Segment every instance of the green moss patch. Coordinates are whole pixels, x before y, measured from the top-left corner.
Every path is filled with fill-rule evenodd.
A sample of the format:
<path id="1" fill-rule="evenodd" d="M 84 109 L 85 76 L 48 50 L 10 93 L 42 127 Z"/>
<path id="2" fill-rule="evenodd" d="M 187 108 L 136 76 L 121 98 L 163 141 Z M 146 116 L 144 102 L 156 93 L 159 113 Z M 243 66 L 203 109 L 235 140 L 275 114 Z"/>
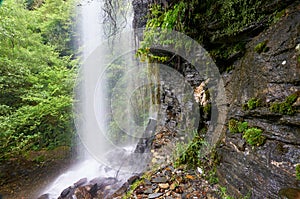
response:
<path id="1" fill-rule="evenodd" d="M 246 142 L 252 146 L 260 146 L 265 143 L 265 138 L 262 134 L 263 131 L 261 129 L 255 128 L 251 128 L 247 129 L 243 135 L 243 137 L 246 141 Z"/>
<path id="2" fill-rule="evenodd" d="M 255 46 L 254 51 L 260 54 L 260 53 L 265 52 L 267 52 L 269 49 L 268 45 L 267 47 L 268 40 L 261 42 Z"/>
<path id="3" fill-rule="evenodd" d="M 297 98 L 300 96 L 300 92 L 297 92 L 289 96 L 284 100 L 286 101 L 280 102 L 274 102 L 270 107 L 270 111 L 275 113 L 279 113 L 285 115 L 291 115 L 295 114 L 296 110 L 295 109 L 292 105 L 293 103 L 297 101 Z"/>
<path id="4" fill-rule="evenodd" d="M 299 180 L 300 180 L 300 164 L 296 165 L 296 169 L 295 167 L 296 173 L 296 179 Z"/>

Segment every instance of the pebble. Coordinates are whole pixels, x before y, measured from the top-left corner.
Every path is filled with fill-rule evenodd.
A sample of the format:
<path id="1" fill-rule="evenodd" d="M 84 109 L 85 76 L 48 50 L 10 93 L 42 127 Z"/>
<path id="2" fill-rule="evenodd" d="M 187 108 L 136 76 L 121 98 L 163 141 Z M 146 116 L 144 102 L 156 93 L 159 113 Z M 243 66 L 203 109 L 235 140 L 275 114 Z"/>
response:
<path id="1" fill-rule="evenodd" d="M 166 183 L 168 181 L 167 178 L 163 177 L 156 177 L 152 179 L 151 182 L 154 183 Z"/>
<path id="2" fill-rule="evenodd" d="M 157 198 L 163 195 L 163 193 L 152 193 L 154 194 L 150 194 L 149 193 L 148 198 L 151 199 Z"/>
<path id="3" fill-rule="evenodd" d="M 157 185 L 162 189 L 168 189 L 169 188 L 169 184 L 167 183 L 161 183 Z"/>

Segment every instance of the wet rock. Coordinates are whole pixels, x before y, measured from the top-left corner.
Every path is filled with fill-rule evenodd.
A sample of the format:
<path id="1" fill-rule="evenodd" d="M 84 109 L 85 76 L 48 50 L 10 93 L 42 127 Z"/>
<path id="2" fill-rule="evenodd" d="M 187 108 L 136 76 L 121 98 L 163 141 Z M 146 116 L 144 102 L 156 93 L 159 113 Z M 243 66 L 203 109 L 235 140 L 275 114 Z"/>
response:
<path id="1" fill-rule="evenodd" d="M 147 126 L 144 133 L 143 134 L 142 139 L 141 137 L 138 143 L 134 152 L 137 153 L 145 153 L 150 151 L 153 139 L 157 124 L 157 121 L 154 119 L 149 119 Z"/>
<path id="2" fill-rule="evenodd" d="M 44 194 L 39 197 L 37 198 L 40 199 L 50 199 L 50 198 L 49 194 Z M 2 199 L 1 193 L 0 195 L 0 199 Z"/>
<path id="3" fill-rule="evenodd" d="M 63 190 L 60 196 L 60 198 L 64 198 L 68 196 L 69 195 L 71 195 L 74 190 L 74 188 L 70 186 L 69 187 Z"/>
<path id="4" fill-rule="evenodd" d="M 143 192 L 146 194 L 152 194 L 153 192 L 152 188 L 148 188 Z"/>
<path id="5" fill-rule="evenodd" d="M 98 189 L 100 190 L 104 190 L 105 188 L 106 187 L 114 184 L 118 181 L 117 179 L 112 177 L 107 177 L 109 178 L 104 178 L 98 185 Z"/>
<path id="6" fill-rule="evenodd" d="M 300 75 L 299 64 L 296 59 L 297 55 L 295 48 L 299 42 L 300 28 L 300 3 L 296 2 L 288 8 L 291 12 L 276 23 L 253 39 L 247 46 L 247 50 L 244 57 L 234 65 L 235 69 L 231 76 L 227 77 L 226 90 L 228 99 L 230 99 L 229 106 L 229 113 L 228 118 L 234 118 L 240 120 L 247 121 L 250 127 L 256 127 L 263 130 L 263 134 L 266 138 L 265 144 L 258 147 L 253 147 L 246 143 L 241 135 L 235 135 L 229 132 L 224 132 L 225 136 L 224 141 L 217 151 L 221 158 L 221 162 L 217 169 L 218 176 L 221 183 L 227 187 L 227 191 L 232 195 L 236 197 L 244 196 L 250 193 L 252 198 L 278 198 L 279 190 L 283 187 L 300 187 L 300 181 L 297 181 L 294 175 L 295 167 L 294 165 L 300 162 L 300 138 L 299 113 L 292 115 L 287 115 L 270 112 L 270 106 L 275 102 L 283 102 L 290 95 L 300 90 Z M 252 98 L 258 98 L 262 100 L 262 107 L 259 107 L 254 110 L 243 110 L 242 105 Z M 267 42 L 268 51 L 259 53 L 254 50 L 256 46 L 263 42 Z"/>
<path id="7" fill-rule="evenodd" d="M 87 184 L 87 178 L 83 178 L 81 179 L 75 183 L 74 184 L 75 189 L 76 188 L 85 184 L 86 182 Z"/>
<path id="8" fill-rule="evenodd" d="M 130 184 L 130 185 L 134 183 L 134 182 L 140 178 L 141 177 L 135 175 L 131 177 L 127 180 L 128 184 Z"/>
<path id="9" fill-rule="evenodd" d="M 168 181 L 167 178 L 163 177 L 156 177 L 152 179 L 151 182 L 156 183 L 164 183 Z"/>
<path id="10" fill-rule="evenodd" d="M 90 190 L 88 190 L 91 195 L 91 196 L 95 196 L 97 194 L 98 188 L 97 184 L 92 185 L 89 189 Z"/>
<path id="11" fill-rule="evenodd" d="M 133 0 L 132 4 L 133 6 L 134 13 L 133 24 L 133 28 L 141 28 L 145 27 L 147 21 L 147 17 L 146 16 L 148 12 L 148 9 L 151 4 L 154 1 L 150 0 Z"/>
<path id="12" fill-rule="evenodd" d="M 163 193 L 152 193 L 154 194 L 150 194 L 149 193 L 148 198 L 151 199 L 157 198 L 163 195 Z"/>
<path id="13" fill-rule="evenodd" d="M 121 196 L 122 195 L 128 190 L 129 186 L 129 185 L 127 182 L 123 184 L 112 196 L 112 198 L 116 198 L 117 196 Z"/>

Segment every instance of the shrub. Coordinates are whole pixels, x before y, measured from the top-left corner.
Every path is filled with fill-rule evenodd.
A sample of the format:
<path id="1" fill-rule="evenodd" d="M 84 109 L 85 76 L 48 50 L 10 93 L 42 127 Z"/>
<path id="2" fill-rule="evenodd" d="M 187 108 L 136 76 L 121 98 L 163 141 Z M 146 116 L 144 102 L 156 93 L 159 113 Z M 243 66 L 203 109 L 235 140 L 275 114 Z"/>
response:
<path id="1" fill-rule="evenodd" d="M 177 167 L 184 164 L 185 165 L 188 167 L 193 168 L 195 168 L 200 165 L 201 162 L 200 161 L 201 149 L 206 143 L 200 136 L 196 135 L 193 140 L 189 143 L 185 145 L 181 144 L 182 143 L 177 144 L 177 148 L 175 154 L 175 159 L 174 166 Z"/>

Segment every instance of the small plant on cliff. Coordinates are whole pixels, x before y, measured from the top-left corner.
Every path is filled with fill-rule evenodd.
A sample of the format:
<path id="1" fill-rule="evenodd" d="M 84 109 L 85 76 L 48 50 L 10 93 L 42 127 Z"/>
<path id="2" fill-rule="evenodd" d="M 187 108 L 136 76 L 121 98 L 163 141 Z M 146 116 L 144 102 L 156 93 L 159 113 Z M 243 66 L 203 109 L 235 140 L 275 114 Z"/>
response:
<path id="1" fill-rule="evenodd" d="M 265 52 L 267 52 L 269 50 L 269 46 L 268 48 L 267 45 L 268 41 L 267 40 L 262 42 L 261 42 L 255 46 L 254 51 L 260 54 L 260 53 Z"/>
<path id="2" fill-rule="evenodd" d="M 239 122 L 238 125 L 238 129 L 239 133 L 241 133 L 245 132 L 248 128 L 248 122 Z"/>
<path id="3" fill-rule="evenodd" d="M 253 110 L 260 106 L 261 106 L 261 100 L 256 98 L 252 98 L 245 104 L 243 104 L 243 110 Z"/>
<path id="4" fill-rule="evenodd" d="M 233 133 L 238 133 L 238 121 L 234 119 L 230 119 L 228 123 L 228 127 L 230 132 Z"/>
<path id="5" fill-rule="evenodd" d="M 248 127 L 248 122 L 241 122 L 234 119 L 230 119 L 228 123 L 228 127 L 230 132 L 233 133 L 241 133 L 245 132 Z"/>
<path id="6" fill-rule="evenodd" d="M 194 168 L 200 165 L 201 161 L 200 163 L 201 148 L 207 143 L 198 135 L 197 131 L 196 134 L 192 141 L 189 143 L 185 145 L 179 143 L 176 150 L 175 155 L 176 161 L 175 159 L 174 165 L 175 167 L 179 167 L 181 165 L 186 165 L 187 167 Z"/>
<path id="7" fill-rule="evenodd" d="M 292 105 L 297 99 L 300 95 L 300 92 L 297 92 L 287 97 L 284 102 L 274 102 L 270 107 L 270 111 L 273 112 L 282 114 L 287 115 L 293 115 L 296 111 L 294 107 Z"/>
<path id="8" fill-rule="evenodd" d="M 243 137 L 246 141 L 246 142 L 252 146 L 259 146 L 263 144 L 265 140 L 265 138 L 262 134 L 262 130 L 257 128 L 250 128 L 246 130 L 243 136 Z"/>
<path id="9" fill-rule="evenodd" d="M 296 169 L 295 167 L 296 173 L 296 179 L 299 180 L 300 180 L 300 164 L 296 165 Z"/>

